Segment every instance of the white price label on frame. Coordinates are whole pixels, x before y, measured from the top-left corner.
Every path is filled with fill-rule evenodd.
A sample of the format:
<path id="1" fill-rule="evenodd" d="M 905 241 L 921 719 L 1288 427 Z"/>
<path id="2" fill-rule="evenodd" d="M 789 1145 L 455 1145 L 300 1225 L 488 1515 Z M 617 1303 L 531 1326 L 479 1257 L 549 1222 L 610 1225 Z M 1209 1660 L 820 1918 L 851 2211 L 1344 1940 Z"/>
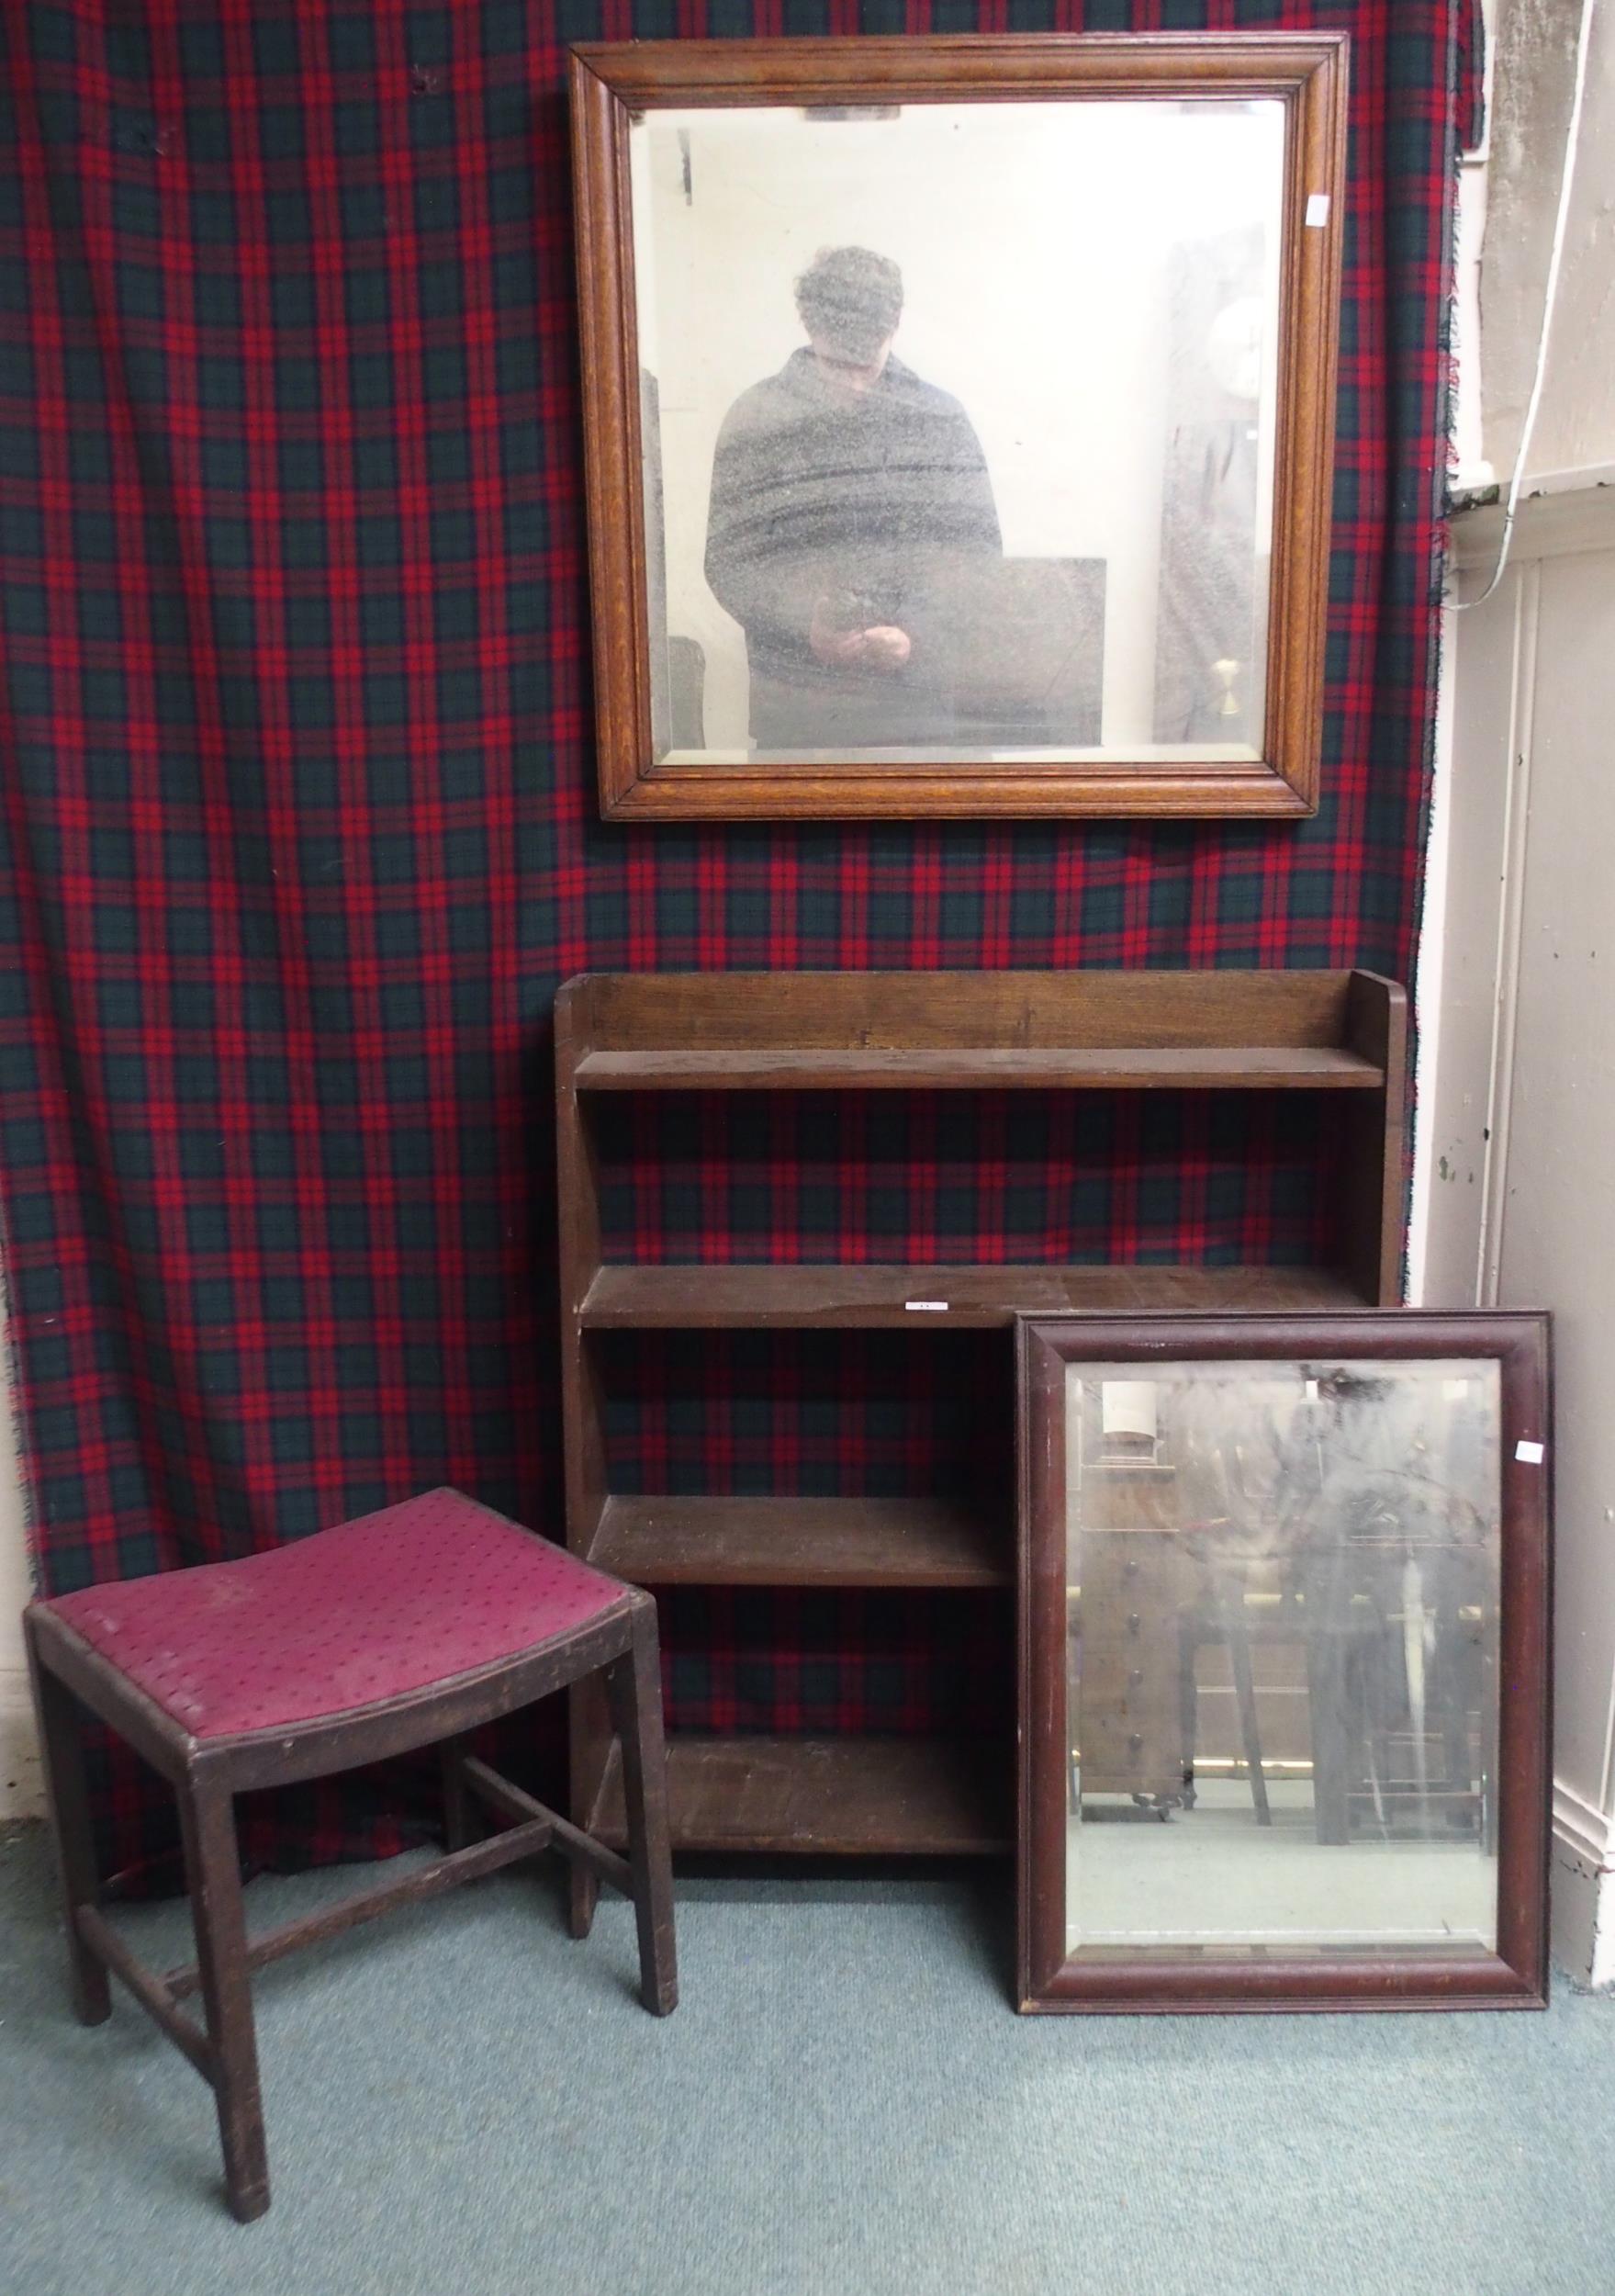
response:
<path id="1" fill-rule="evenodd" d="M 904 1303 L 905 1311 L 947 1312 L 949 1303 L 945 1300 L 908 1300 Z"/>
<path id="2" fill-rule="evenodd" d="M 1329 220 L 1330 202 L 1329 195 L 1322 193 L 1314 193 L 1308 197 L 1305 215 L 1305 227 L 1311 229 L 1321 229 L 1326 228 Z"/>
<path id="3" fill-rule="evenodd" d="M 1515 1456 L 1518 1461 L 1528 1464 L 1542 1464 L 1545 1456 L 1545 1445 L 1540 1441 L 1522 1439 L 1517 1443 Z"/>

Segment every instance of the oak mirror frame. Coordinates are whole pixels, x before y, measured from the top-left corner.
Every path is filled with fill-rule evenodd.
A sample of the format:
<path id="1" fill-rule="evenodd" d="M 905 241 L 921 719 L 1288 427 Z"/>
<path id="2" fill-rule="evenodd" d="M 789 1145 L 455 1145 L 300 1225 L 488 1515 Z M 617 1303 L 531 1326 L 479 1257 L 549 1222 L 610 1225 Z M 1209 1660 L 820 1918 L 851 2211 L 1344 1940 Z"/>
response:
<path id="1" fill-rule="evenodd" d="M 1421 2009 L 1543 2007 L 1547 1989 L 1551 1418 L 1548 1317 L 1533 1311 L 1437 1314 L 1396 1309 L 1321 1315 L 1024 1316 L 1018 1320 L 1019 1581 L 1018 2006 L 1027 2011 Z"/>
<path id="2" fill-rule="evenodd" d="M 570 62 L 600 805 L 607 819 L 1138 816 L 1301 818 L 1318 808 L 1346 128 L 1345 34 L 1236 32 L 655 41 L 574 47 Z"/>

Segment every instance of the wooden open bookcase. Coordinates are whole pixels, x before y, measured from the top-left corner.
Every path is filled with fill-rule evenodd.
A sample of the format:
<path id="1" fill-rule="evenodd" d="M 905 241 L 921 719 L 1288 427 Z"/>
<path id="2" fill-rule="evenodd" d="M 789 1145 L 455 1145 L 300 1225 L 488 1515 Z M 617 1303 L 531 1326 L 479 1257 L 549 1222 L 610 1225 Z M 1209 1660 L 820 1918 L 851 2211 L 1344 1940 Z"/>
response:
<path id="1" fill-rule="evenodd" d="M 995 1508 L 955 1489 L 902 1497 L 628 1493 L 612 1490 L 608 1467 L 608 1352 L 613 1333 L 836 1329 L 903 1333 L 914 1346 L 936 1330 L 1002 1327 L 1005 1365 L 1016 1311 L 1302 1310 L 1395 1303 L 1399 1295 L 1404 1169 L 1405 996 L 1397 986 L 1366 972 L 579 975 L 561 988 L 555 1015 L 568 1544 L 595 1563 L 651 1588 L 754 1586 L 979 1591 L 977 1599 L 1001 1602 L 1014 1581 L 1013 1472 Z M 1328 1095 L 1327 1238 L 1309 1265 L 1052 1264 L 1047 1259 L 934 1266 L 696 1259 L 643 1264 L 606 1257 L 600 1136 L 609 1096 L 905 1093 Z M 1004 1682 L 1002 1743 L 883 1737 L 671 1736 L 669 1772 L 674 1845 L 693 1851 L 959 1852 L 1007 1849 L 1013 1833 L 1012 1682 Z M 571 1711 L 571 1795 L 575 1819 L 621 1838 L 620 1792 L 604 1708 L 579 1693 Z"/>

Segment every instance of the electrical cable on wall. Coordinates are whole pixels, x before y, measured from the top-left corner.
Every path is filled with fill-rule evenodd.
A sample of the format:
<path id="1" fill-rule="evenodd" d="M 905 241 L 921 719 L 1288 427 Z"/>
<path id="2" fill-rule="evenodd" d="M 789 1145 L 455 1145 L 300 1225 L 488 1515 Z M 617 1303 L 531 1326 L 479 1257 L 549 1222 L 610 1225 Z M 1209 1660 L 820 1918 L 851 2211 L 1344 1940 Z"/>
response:
<path id="1" fill-rule="evenodd" d="M 1506 569 L 1527 456 L 1543 390 L 1549 338 L 1555 304 L 1579 140 L 1592 26 L 1598 0 L 1582 0 L 1569 120 L 1546 282 L 1543 311 L 1532 383 L 1508 488 L 1497 563 L 1485 589 L 1473 599 L 1454 602 L 1452 611 L 1466 611 L 1486 602 L 1498 587 Z"/>

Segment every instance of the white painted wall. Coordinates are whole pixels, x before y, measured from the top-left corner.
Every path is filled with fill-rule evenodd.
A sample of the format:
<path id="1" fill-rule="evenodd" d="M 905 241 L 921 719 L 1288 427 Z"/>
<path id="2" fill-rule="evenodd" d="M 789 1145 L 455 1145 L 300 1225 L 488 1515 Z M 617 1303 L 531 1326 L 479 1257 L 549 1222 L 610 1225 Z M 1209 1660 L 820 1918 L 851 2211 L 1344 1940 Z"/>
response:
<path id="1" fill-rule="evenodd" d="M 1547 1305 L 1554 1314 L 1556 1380 L 1555 1536 L 1554 1923 L 1558 1956 L 1593 1982 L 1615 1980 L 1615 1416 L 1609 1406 L 1615 1318 L 1615 795 L 1608 728 L 1615 723 L 1615 488 L 1568 484 L 1523 505 L 1509 569 L 1495 596 L 1458 620 L 1449 805 L 1452 829 L 1438 1051 L 1426 1104 L 1430 1204 L 1423 1297 L 1429 1305 Z M 1459 595 L 1475 596 L 1489 579 L 1500 521 L 1496 513 L 1461 523 L 1457 548 Z"/>
<path id="2" fill-rule="evenodd" d="M 1420 1001 L 1423 1035 L 1416 1178 L 1418 1297 L 1431 1305 L 1545 1305 L 1554 1311 L 1557 1376 L 1553 1927 L 1556 1956 L 1584 1980 L 1615 1983 L 1615 1416 L 1606 1406 L 1615 1285 L 1615 793 L 1608 730 L 1615 721 L 1615 9 L 1595 15 L 1582 134 L 1542 404 L 1508 574 L 1487 602 L 1449 617 Z M 1486 214 L 1478 268 L 1479 360 L 1470 343 L 1462 377 L 1481 425 L 1462 434 L 1469 479 L 1509 476 L 1533 379 L 1580 9 L 1574 0 L 1498 0 L 1488 166 L 1470 210 Z M 1492 509 L 1454 523 L 1455 589 L 1475 600 L 1495 568 L 1502 518 Z"/>
<path id="3" fill-rule="evenodd" d="M 1484 345 L 1482 418 L 1487 456 L 1501 473 L 1513 463 L 1531 388 L 1557 191 L 1557 165 L 1570 106 L 1580 0 L 1497 0 L 1494 85 L 1486 191 L 1488 221 L 1479 284 Z M 1579 160 L 1575 177 L 1547 377 L 1531 451 L 1531 472 L 1572 471 L 1615 461 L 1615 7 L 1601 0 L 1593 17 Z"/>

